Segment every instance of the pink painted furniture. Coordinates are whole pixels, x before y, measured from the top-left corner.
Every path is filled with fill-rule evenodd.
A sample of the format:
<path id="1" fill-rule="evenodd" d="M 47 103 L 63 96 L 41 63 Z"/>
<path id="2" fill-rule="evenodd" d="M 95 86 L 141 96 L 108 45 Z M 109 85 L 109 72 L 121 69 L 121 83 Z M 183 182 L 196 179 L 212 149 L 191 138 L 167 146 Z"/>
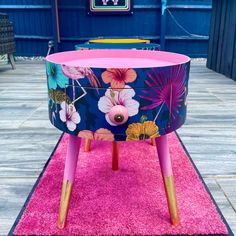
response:
<path id="1" fill-rule="evenodd" d="M 49 117 L 53 125 L 62 131 L 70 134 L 67 152 L 58 221 L 58 228 L 65 227 L 72 187 L 74 181 L 81 140 L 81 138 L 86 138 L 86 148 L 89 152 L 91 140 L 112 141 L 112 153 L 111 158 L 112 170 L 119 171 L 119 141 L 126 141 L 151 139 L 156 146 L 163 178 L 171 221 L 172 225 L 177 225 L 179 221 L 172 169 L 171 162 L 166 134 L 175 131 L 184 123 L 186 116 L 186 103 L 190 62 L 190 58 L 180 54 L 158 51 L 136 50 L 84 50 L 52 54 L 46 58 L 46 63 L 49 100 Z"/>

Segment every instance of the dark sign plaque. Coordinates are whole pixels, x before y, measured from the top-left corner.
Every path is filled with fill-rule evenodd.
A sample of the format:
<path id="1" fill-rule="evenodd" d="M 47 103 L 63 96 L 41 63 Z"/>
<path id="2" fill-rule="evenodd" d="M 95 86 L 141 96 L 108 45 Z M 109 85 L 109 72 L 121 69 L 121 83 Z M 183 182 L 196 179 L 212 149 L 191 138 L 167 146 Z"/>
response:
<path id="1" fill-rule="evenodd" d="M 131 5 L 131 0 L 88 0 L 89 2 L 88 7 L 89 9 L 88 13 L 120 13 L 131 14 L 131 10 L 132 6 Z"/>

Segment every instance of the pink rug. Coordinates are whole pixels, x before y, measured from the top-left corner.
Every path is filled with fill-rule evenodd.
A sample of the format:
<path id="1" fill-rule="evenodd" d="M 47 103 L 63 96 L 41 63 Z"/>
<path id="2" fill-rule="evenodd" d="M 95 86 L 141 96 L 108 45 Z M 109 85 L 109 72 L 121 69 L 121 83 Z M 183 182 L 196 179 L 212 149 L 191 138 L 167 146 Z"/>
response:
<path id="1" fill-rule="evenodd" d="M 171 226 L 170 222 L 160 169 L 155 147 L 147 144 L 147 142 L 132 142 L 122 143 L 120 147 L 120 170 L 116 172 L 111 171 L 111 144 L 106 142 L 93 142 L 91 152 L 86 154 L 83 150 L 83 145 L 80 153 L 75 184 L 72 195 L 67 227 L 63 231 L 56 228 L 65 156 L 68 136 L 64 135 L 54 153 L 48 165 L 34 191 L 19 221 L 14 228 L 14 235 L 168 235 L 190 235 L 194 234 L 201 235 L 228 235 L 227 228 L 222 219 L 185 151 L 175 134 L 169 135 L 170 149 L 173 162 L 173 166 L 179 211 L 181 222 L 179 226 Z"/>

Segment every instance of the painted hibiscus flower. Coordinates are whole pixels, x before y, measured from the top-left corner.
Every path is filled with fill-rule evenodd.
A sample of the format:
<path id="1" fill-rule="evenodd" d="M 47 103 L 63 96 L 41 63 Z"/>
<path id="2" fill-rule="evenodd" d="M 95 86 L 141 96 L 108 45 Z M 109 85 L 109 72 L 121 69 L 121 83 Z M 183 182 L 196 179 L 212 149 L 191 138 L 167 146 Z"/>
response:
<path id="1" fill-rule="evenodd" d="M 111 84 L 111 88 L 118 91 L 123 89 L 124 88 L 126 83 L 130 83 L 135 81 L 137 77 L 137 75 L 134 69 L 130 69 L 130 68 L 128 69 L 108 69 L 104 72 L 103 72 L 101 76 L 104 82 L 104 83 L 108 84 L 109 83 Z"/>
<path id="2" fill-rule="evenodd" d="M 76 128 L 76 126 L 79 122 L 80 124 L 81 119 L 79 114 L 76 110 L 74 106 L 75 105 L 69 104 L 65 103 L 67 102 L 62 102 L 61 105 L 61 109 L 59 113 L 61 121 L 66 123 L 67 127 L 70 131 L 74 131 Z"/>
<path id="3" fill-rule="evenodd" d="M 68 84 L 69 80 L 62 72 L 60 65 L 58 65 L 48 62 L 46 62 L 46 68 L 48 81 L 48 85 L 49 89 L 55 89 L 57 88 L 57 84 L 60 88 L 65 88 Z"/>
<path id="4" fill-rule="evenodd" d="M 112 123 L 110 119 L 108 114 L 112 107 L 118 105 L 122 105 L 126 107 L 128 111 L 128 116 L 130 117 L 135 115 L 138 114 L 139 106 L 139 102 L 133 99 L 135 92 L 130 86 L 126 85 L 124 89 L 120 91 L 114 91 L 110 88 L 109 87 L 105 93 L 105 96 L 101 97 L 98 102 L 98 106 L 99 110 L 107 114 L 105 116 L 107 122 L 111 125 L 113 126 L 117 126 L 117 124 Z"/>

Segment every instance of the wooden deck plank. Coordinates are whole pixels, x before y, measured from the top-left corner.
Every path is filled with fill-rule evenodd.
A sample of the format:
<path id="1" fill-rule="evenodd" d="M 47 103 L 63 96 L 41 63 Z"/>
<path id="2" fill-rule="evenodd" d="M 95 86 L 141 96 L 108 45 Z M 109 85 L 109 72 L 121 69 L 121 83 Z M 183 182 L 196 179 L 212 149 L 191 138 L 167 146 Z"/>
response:
<path id="1" fill-rule="evenodd" d="M 36 179 L 37 178 L 24 178 L 20 179 L 12 178 L 11 179 L 7 178 L 0 178 L 0 193 L 1 191 L 0 200 L 0 235 L 4 235 L 3 236 L 7 235 L 17 216 L 26 199 L 27 196 L 30 192 L 34 183 L 35 183 Z"/>
<path id="2" fill-rule="evenodd" d="M 222 213 L 226 219 L 232 230 L 235 235 L 236 231 L 236 217 L 234 209 L 232 209 L 232 208 L 224 193 L 221 190 L 221 189 L 217 183 L 214 179 L 205 179 L 205 181 L 210 191 L 216 202 Z"/>
<path id="3" fill-rule="evenodd" d="M 235 212 L 236 212 L 236 188 L 233 186 L 236 186 L 236 178 L 234 179 L 218 179 L 217 182 L 219 184 L 223 191 L 226 196 L 227 196 L 228 200 L 232 206 Z"/>

